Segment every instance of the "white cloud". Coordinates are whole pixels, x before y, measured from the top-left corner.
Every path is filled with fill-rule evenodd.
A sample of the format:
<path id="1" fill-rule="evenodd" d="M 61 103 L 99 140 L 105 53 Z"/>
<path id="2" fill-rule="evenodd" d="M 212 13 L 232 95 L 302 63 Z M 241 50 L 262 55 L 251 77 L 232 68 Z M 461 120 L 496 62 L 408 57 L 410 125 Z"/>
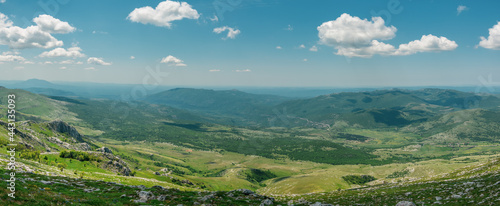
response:
<path id="1" fill-rule="evenodd" d="M 285 27 L 285 30 L 292 31 L 293 31 L 293 27 L 290 25 L 288 25 L 286 29 Z"/>
<path id="2" fill-rule="evenodd" d="M 200 16 L 196 10 L 191 7 L 192 6 L 185 2 L 180 2 L 167 0 L 159 3 L 155 9 L 149 6 L 134 9 L 127 17 L 130 21 L 135 22 L 146 24 L 151 24 L 162 27 L 171 27 L 171 22 L 177 20 L 181 20 L 185 18 L 190 19 L 198 19 Z"/>
<path id="3" fill-rule="evenodd" d="M 183 63 L 183 61 L 171 55 L 168 56 L 162 59 L 160 63 L 164 63 L 176 66 L 187 66 L 187 65 Z"/>
<path id="4" fill-rule="evenodd" d="M 68 69 L 66 68 L 68 67 L 63 67 L 65 66 L 58 68 L 62 70 Z"/>
<path id="5" fill-rule="evenodd" d="M 21 70 L 25 68 L 26 67 L 20 66 L 14 67 L 15 70 Z"/>
<path id="6" fill-rule="evenodd" d="M 13 22 L 9 20 L 9 19 L 5 14 L 1 13 L 0 14 L 0 28 L 2 28 L 9 27 L 13 25 Z"/>
<path id="7" fill-rule="evenodd" d="M 65 26 L 68 22 L 63 22 L 50 16 L 46 15 L 41 15 L 33 19 L 37 25 L 33 26 L 29 26 L 26 28 L 21 28 L 17 26 L 13 26 L 12 22 L 7 18 L 4 14 L 0 13 L 0 45 L 6 45 L 13 49 L 38 48 L 50 48 L 63 46 L 63 42 L 58 40 L 51 35 L 51 33 L 66 33 L 71 30 Z"/>
<path id="8" fill-rule="evenodd" d="M 54 63 L 50 61 L 47 61 L 43 62 L 39 62 L 39 64 L 52 64 Z"/>
<path id="9" fill-rule="evenodd" d="M 7 52 L 3 52 L 5 53 L 0 54 L 0 62 L 6 62 L 21 61 L 25 61 L 25 58 L 21 56 L 15 55 L 13 55 Z"/>
<path id="10" fill-rule="evenodd" d="M 406 44 L 401 44 L 397 50 L 393 45 L 381 42 L 380 40 L 387 40 L 395 37 L 397 29 L 393 26 L 385 26 L 384 20 L 379 17 L 372 17 L 371 21 L 357 17 L 353 17 L 345 13 L 335 20 L 324 23 L 318 27 L 318 35 L 320 39 L 320 43 L 333 47 L 338 51 L 334 54 L 350 57 L 361 57 L 368 58 L 376 54 L 381 55 L 405 55 L 414 54 L 420 52 L 427 52 L 448 51 L 456 49 L 458 46 L 455 42 L 450 40 L 445 37 L 437 37 L 433 35 L 423 35 L 421 39 L 412 41 Z M 317 47 L 313 46 L 309 51 L 317 51 Z"/>
<path id="11" fill-rule="evenodd" d="M 304 62 L 307 62 L 309 60 L 307 59 L 303 59 Z"/>
<path id="12" fill-rule="evenodd" d="M 398 49 L 394 54 L 397 55 L 406 55 L 413 54 L 419 52 L 424 52 L 447 51 L 455 50 L 458 46 L 455 41 L 452 41 L 443 36 L 439 37 L 430 34 L 428 35 L 423 35 L 420 40 L 416 40 L 412 41 L 407 44 L 401 44 Z"/>
<path id="13" fill-rule="evenodd" d="M 64 64 L 83 64 L 83 62 L 79 61 L 80 62 L 76 62 L 73 60 L 64 60 L 59 62 L 55 62 L 53 63 Z"/>
<path id="14" fill-rule="evenodd" d="M 304 44 L 302 44 L 298 47 L 302 49 L 306 48 Z"/>
<path id="15" fill-rule="evenodd" d="M 18 55 L 21 53 L 17 51 L 7 51 L 2 53 L 4 55 Z"/>
<path id="16" fill-rule="evenodd" d="M 219 21 L 218 16 L 214 14 L 214 17 L 212 18 L 208 18 L 213 22 L 218 22 Z"/>
<path id="17" fill-rule="evenodd" d="M 89 57 L 91 58 L 88 58 L 87 62 L 88 64 L 101 65 L 108 66 L 113 64 L 111 63 L 106 62 L 101 58 L 93 57 Z"/>
<path id="18" fill-rule="evenodd" d="M 281 50 L 283 48 L 280 46 L 276 46 L 276 49 Z"/>
<path id="19" fill-rule="evenodd" d="M 488 38 L 483 37 L 479 37 L 481 38 L 481 40 L 478 45 L 484 48 L 496 50 L 500 50 L 500 22 L 497 22 L 497 24 L 493 26 L 493 27 L 489 29 L 489 34 Z"/>
<path id="20" fill-rule="evenodd" d="M 222 39 L 225 39 L 229 38 L 231 39 L 235 39 L 237 35 L 241 33 L 241 31 L 237 29 L 232 28 L 227 26 L 222 27 L 214 28 L 213 32 L 219 34 L 227 30 L 228 32 L 227 37 Z"/>
<path id="21" fill-rule="evenodd" d="M 95 70 L 95 68 L 93 67 L 88 67 L 83 69 L 87 70 Z"/>
<path id="22" fill-rule="evenodd" d="M 234 70 L 237 72 L 251 72 L 251 70 L 250 69 L 247 69 L 243 70 Z"/>
<path id="23" fill-rule="evenodd" d="M 468 10 L 468 7 L 467 7 L 463 5 L 459 5 L 457 8 L 457 15 L 460 15 L 463 11 Z"/>
<path id="24" fill-rule="evenodd" d="M 130 56 L 131 61 L 132 60 L 135 59 L 135 56 Z"/>
<path id="25" fill-rule="evenodd" d="M 376 40 L 372 40 L 371 44 L 369 46 L 361 47 L 339 47 L 337 53 L 335 54 L 339 55 L 351 57 L 370 57 L 374 55 L 374 54 L 385 55 L 390 55 L 394 54 L 395 50 L 396 50 L 394 46 L 380 42 Z"/>
<path id="26" fill-rule="evenodd" d="M 213 69 L 209 70 L 209 72 L 220 72 L 222 70 L 216 69 Z"/>
<path id="27" fill-rule="evenodd" d="M 0 3 L 5 3 L 7 1 L 5 0 L 0 0 Z"/>
<path id="28" fill-rule="evenodd" d="M 96 30 L 92 31 L 92 34 L 101 34 L 105 35 L 109 33 L 108 32 L 102 31 L 94 31 Z"/>
<path id="29" fill-rule="evenodd" d="M 374 39 L 383 40 L 392 39 L 395 35 L 397 29 L 393 26 L 388 27 L 384 25 L 384 20 L 380 17 L 372 17 L 371 21 L 357 17 L 353 17 L 345 13 L 335 20 L 326 22 L 318 27 L 320 42 L 323 44 L 331 46 L 350 47 L 358 47 L 369 46 Z"/>
<path id="30" fill-rule="evenodd" d="M 20 63 L 25 64 L 36 64 L 34 62 L 30 61 L 23 61 Z"/>
<path id="31" fill-rule="evenodd" d="M 316 52 L 318 51 L 318 48 L 316 46 L 312 46 L 309 50 L 309 51 Z"/>
<path id="32" fill-rule="evenodd" d="M 50 51 L 43 52 L 43 53 L 38 56 L 41 57 L 50 57 L 48 58 L 57 57 L 70 57 L 74 58 L 81 57 L 86 57 L 84 56 L 86 55 L 81 53 L 82 49 L 79 47 L 70 47 L 72 48 L 68 48 L 67 50 L 63 48 L 56 48 Z"/>
<path id="33" fill-rule="evenodd" d="M 70 33 L 76 30 L 77 29 L 71 26 L 70 26 L 68 22 L 64 22 L 49 15 L 42 14 L 32 20 L 35 22 L 41 30 L 50 33 L 56 33 L 63 34 Z"/>

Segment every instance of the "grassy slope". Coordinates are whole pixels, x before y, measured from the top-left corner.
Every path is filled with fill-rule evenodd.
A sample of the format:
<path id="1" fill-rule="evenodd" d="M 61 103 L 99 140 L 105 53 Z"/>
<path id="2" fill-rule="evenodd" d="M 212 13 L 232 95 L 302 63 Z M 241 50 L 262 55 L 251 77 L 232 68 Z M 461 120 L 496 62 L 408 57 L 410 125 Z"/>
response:
<path id="1" fill-rule="evenodd" d="M 500 201 L 498 197 L 498 192 L 500 189 L 500 163 L 497 155 L 496 158 L 493 158 L 481 164 L 477 164 L 473 166 L 457 169 L 447 174 L 408 182 L 390 184 L 386 184 L 360 189 L 336 191 L 335 192 L 310 194 L 298 196 L 282 196 L 278 198 L 287 201 L 299 202 L 299 199 L 304 199 L 310 202 L 318 202 L 343 205 L 394 205 L 401 201 L 410 201 L 420 205 L 440 204 L 451 205 L 498 205 Z M 457 194 L 461 196 L 452 196 Z M 440 198 L 438 203 L 435 202 Z"/>

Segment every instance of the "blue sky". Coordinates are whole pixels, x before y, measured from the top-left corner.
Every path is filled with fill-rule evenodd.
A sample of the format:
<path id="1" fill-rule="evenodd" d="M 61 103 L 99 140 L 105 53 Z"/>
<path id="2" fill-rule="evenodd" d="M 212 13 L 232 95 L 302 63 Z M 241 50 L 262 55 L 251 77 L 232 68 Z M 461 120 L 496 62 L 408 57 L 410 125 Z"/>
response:
<path id="1" fill-rule="evenodd" d="M 455 0 L 431 1 L 388 0 L 374 1 L 335 1 L 255 0 L 244 1 L 232 0 L 198 1 L 79 1 L 75 0 L 29 1 L 0 0 L 0 47 L 0 80 L 20 80 L 36 78 L 52 81 L 78 81 L 140 84 L 144 82 L 152 84 L 195 86 L 277 86 L 310 87 L 316 86 L 335 87 L 394 86 L 458 85 L 475 85 L 480 83 L 480 78 L 490 77 L 493 83 L 500 82 L 500 1 L 466 1 Z"/>

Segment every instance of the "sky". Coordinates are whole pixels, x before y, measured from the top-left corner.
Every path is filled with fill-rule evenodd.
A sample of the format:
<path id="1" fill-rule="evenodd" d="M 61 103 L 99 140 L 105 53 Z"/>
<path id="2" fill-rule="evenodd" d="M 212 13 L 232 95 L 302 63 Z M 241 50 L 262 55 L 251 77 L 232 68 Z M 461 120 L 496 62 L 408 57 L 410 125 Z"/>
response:
<path id="1" fill-rule="evenodd" d="M 46 0 L 26 1 L 0 0 L 0 80 L 25 80 L 34 78 L 55 81 L 198 86 L 332 87 L 409 86 L 420 86 L 500 84 L 500 1 L 432 0 L 372 0 L 360 1 L 236 0 L 146 1 Z"/>

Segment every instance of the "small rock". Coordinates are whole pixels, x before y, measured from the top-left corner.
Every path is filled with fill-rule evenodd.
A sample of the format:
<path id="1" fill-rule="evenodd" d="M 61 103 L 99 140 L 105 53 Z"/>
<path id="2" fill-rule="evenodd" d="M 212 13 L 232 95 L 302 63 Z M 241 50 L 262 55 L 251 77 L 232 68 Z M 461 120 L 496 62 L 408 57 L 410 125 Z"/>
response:
<path id="1" fill-rule="evenodd" d="M 416 206 L 413 202 L 407 201 L 401 201 L 397 203 L 396 206 Z"/>
<path id="2" fill-rule="evenodd" d="M 51 181 L 47 181 L 41 180 L 40 182 L 44 184 L 50 185 L 54 183 Z"/>
<path id="3" fill-rule="evenodd" d="M 262 201 L 260 205 L 262 206 L 267 205 L 272 205 L 273 203 L 273 201 L 269 199 L 266 199 Z"/>
<path id="4" fill-rule="evenodd" d="M 452 195 L 451 198 L 458 199 L 463 197 L 460 195 L 454 194 L 456 195 Z"/>
<path id="5" fill-rule="evenodd" d="M 156 185 L 151 188 L 153 189 L 158 189 L 163 190 L 164 188 L 164 187 L 157 185 Z"/>
<path id="6" fill-rule="evenodd" d="M 239 190 L 235 190 L 241 192 L 245 195 L 255 194 L 254 193 L 254 192 L 248 189 L 237 189 Z"/>
<path id="7" fill-rule="evenodd" d="M 434 198 L 437 200 L 435 201 L 439 201 L 443 199 L 442 198 L 438 196 Z"/>
<path id="8" fill-rule="evenodd" d="M 138 196 L 139 196 L 139 200 L 134 200 L 134 202 L 139 203 L 144 203 L 148 201 L 148 200 L 155 199 L 155 197 L 153 193 L 149 191 L 139 191 L 141 192 L 137 192 Z"/>
<path id="9" fill-rule="evenodd" d="M 215 195 L 213 194 L 209 194 L 211 195 L 207 195 L 205 196 L 200 198 L 199 200 L 204 202 L 205 201 L 209 200 L 210 199 L 215 198 Z"/>
<path id="10" fill-rule="evenodd" d="M 160 201 L 165 201 L 166 200 L 166 196 L 165 195 L 161 195 L 157 197 L 157 200 Z"/>
<path id="11" fill-rule="evenodd" d="M 412 194 L 412 192 L 409 192 L 405 193 L 405 196 L 408 196 Z"/>

